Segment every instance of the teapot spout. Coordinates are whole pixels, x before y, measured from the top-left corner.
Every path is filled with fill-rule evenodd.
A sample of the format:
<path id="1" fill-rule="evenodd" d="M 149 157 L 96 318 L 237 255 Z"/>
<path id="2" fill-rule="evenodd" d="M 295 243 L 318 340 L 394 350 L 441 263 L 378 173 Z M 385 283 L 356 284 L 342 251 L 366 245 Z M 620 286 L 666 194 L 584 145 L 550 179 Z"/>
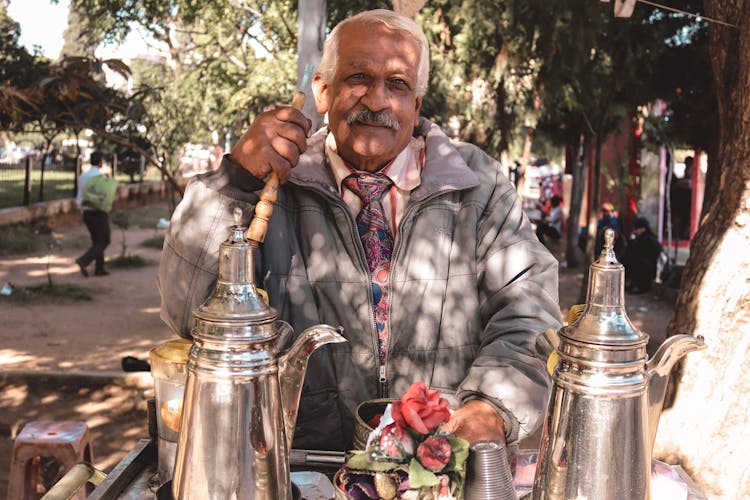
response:
<path id="1" fill-rule="evenodd" d="M 647 363 L 647 368 L 649 381 L 648 390 L 648 411 L 651 446 L 654 445 L 659 420 L 663 406 L 668 382 L 671 371 L 674 365 L 687 354 L 693 351 L 705 349 L 706 345 L 703 336 L 695 336 L 687 334 L 678 334 L 667 339 L 659 348 L 653 357 Z"/>
<path id="2" fill-rule="evenodd" d="M 348 342 L 341 334 L 343 327 L 336 328 L 328 325 L 317 325 L 304 330 L 287 352 L 278 358 L 279 380 L 287 449 L 291 450 L 302 388 L 309 359 L 311 354 L 320 347 L 326 344 Z"/>

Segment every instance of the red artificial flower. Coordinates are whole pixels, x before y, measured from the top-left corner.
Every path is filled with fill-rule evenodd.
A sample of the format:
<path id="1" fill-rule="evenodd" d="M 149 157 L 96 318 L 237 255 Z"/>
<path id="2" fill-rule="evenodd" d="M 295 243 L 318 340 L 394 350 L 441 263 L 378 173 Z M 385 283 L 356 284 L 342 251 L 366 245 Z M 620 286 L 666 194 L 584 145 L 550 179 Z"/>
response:
<path id="1" fill-rule="evenodd" d="M 382 413 L 375 415 L 369 419 L 366 423 L 371 429 L 376 429 L 379 425 L 381 419 L 383 415 Z"/>
<path id="2" fill-rule="evenodd" d="M 450 443 L 447 436 L 430 436 L 421 443 L 417 449 L 417 458 L 423 467 L 434 472 L 439 472 L 444 469 L 450 460 L 451 454 L 451 450 Z"/>
<path id="3" fill-rule="evenodd" d="M 383 428 L 380 434 L 379 443 L 379 448 L 384 455 L 399 460 L 406 458 L 414 454 L 414 442 L 409 433 L 394 423 Z"/>
<path id="4" fill-rule="evenodd" d="M 450 419 L 450 410 L 448 402 L 440 396 L 439 390 L 429 390 L 424 382 L 418 382 L 413 384 L 400 400 L 392 403 L 392 415 L 397 425 L 403 428 L 409 427 L 421 434 L 426 434 L 435 429 Z"/>

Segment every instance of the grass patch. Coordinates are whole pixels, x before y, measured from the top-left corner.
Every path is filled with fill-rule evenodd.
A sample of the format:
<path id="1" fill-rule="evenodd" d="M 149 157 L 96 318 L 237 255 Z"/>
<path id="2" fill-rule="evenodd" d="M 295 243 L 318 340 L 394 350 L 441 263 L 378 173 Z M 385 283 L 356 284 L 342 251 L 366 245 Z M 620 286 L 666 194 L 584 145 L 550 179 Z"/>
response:
<path id="1" fill-rule="evenodd" d="M 33 167 L 31 177 L 30 202 L 47 201 L 73 197 L 75 173 L 71 171 L 46 170 L 44 174 L 43 200 L 39 196 L 39 188 L 41 181 L 41 171 Z M 22 165 L 19 169 L 4 169 L 0 186 L 0 208 L 19 206 L 23 205 L 23 198 L 25 170 Z"/>
<path id="2" fill-rule="evenodd" d="M 141 242 L 139 246 L 161 250 L 163 248 L 164 240 L 165 239 L 164 235 L 159 235 L 152 237 Z"/>
<path id="3" fill-rule="evenodd" d="M 6 226 L 0 227 L 0 255 L 4 256 L 18 254 L 25 254 L 36 253 L 48 248 L 52 244 L 56 243 L 48 227 L 40 226 L 19 225 Z"/>
<path id="4" fill-rule="evenodd" d="M 151 264 L 149 260 L 137 255 L 127 255 L 123 256 L 120 256 L 107 260 L 107 266 L 114 269 L 119 269 L 140 268 L 145 267 Z"/>
<path id="5" fill-rule="evenodd" d="M 35 285 L 14 287 L 11 295 L 5 296 L 0 296 L 1 301 L 34 305 L 37 304 L 45 304 L 66 303 L 82 301 L 89 301 L 93 299 L 93 295 L 92 290 L 75 284 L 63 283 L 45 283 Z"/>
<path id="6" fill-rule="evenodd" d="M 76 232 L 68 233 L 62 228 L 51 230 L 42 223 L 31 225 L 22 225 L 0 226 L 0 256 L 25 255 L 40 254 L 44 252 L 55 254 L 65 249 L 81 250 L 89 247 L 91 243 L 88 233 L 82 234 Z"/>

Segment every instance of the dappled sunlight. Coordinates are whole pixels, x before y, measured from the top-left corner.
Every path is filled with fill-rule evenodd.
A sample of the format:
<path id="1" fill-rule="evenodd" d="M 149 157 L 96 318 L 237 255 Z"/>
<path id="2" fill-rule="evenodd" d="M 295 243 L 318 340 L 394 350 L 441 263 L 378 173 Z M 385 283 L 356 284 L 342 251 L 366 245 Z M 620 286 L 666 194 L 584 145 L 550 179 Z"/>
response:
<path id="1" fill-rule="evenodd" d="M 87 414 L 91 415 L 86 418 L 87 423 L 90 428 L 94 428 L 102 426 L 106 424 L 109 420 L 107 416 L 101 415 L 91 414 L 92 412 L 81 411 L 81 414 L 85 415 Z"/>
<path id="2" fill-rule="evenodd" d="M 4 387 L 0 397 L 0 406 L 3 408 L 8 408 L 20 405 L 26 397 L 26 386 L 22 385 L 11 385 Z"/>
<path id="3" fill-rule="evenodd" d="M 17 364 L 21 364 L 32 360 L 37 357 L 30 355 L 26 353 L 22 353 L 11 349 L 0 349 L 0 369 L 5 365 Z"/>
<path id="4" fill-rule="evenodd" d="M 44 396 L 39 401 L 43 404 L 50 404 L 60 400 L 60 394 L 56 393 L 55 393 Z"/>
<path id="5" fill-rule="evenodd" d="M 76 274 L 80 272 L 79 271 L 78 266 L 74 264 L 72 266 L 68 261 L 67 265 L 50 265 L 49 274 L 58 275 Z M 44 267 L 37 270 L 31 270 L 26 273 L 30 277 L 46 277 L 48 273 L 46 268 L 46 264 L 43 264 Z"/>
<path id="6" fill-rule="evenodd" d="M 48 272 L 47 267 L 49 264 L 49 273 L 53 275 L 76 275 L 80 272 L 77 265 L 70 256 L 51 255 L 47 255 L 15 258 L 4 258 L 0 264 L 0 278 L 4 278 L 11 275 L 11 270 L 15 276 L 21 275 L 32 278 L 46 277 Z"/>
<path id="7" fill-rule="evenodd" d="M 94 457 L 93 465 L 107 473 L 135 446 L 139 439 L 148 437 L 148 431 L 143 390 L 135 388 L 91 383 L 85 387 L 80 387 L 81 381 L 67 381 L 61 379 L 52 384 L 47 380 L 28 379 L 28 382 L 0 383 L 0 421 L 10 433 L 9 437 L 14 438 L 30 421 L 60 421 L 67 420 L 82 421 L 87 424 Z M 11 456 L 12 439 L 0 439 L 0 454 L 7 459 Z M 1 465 L 9 467 L 8 462 L 0 460 Z"/>

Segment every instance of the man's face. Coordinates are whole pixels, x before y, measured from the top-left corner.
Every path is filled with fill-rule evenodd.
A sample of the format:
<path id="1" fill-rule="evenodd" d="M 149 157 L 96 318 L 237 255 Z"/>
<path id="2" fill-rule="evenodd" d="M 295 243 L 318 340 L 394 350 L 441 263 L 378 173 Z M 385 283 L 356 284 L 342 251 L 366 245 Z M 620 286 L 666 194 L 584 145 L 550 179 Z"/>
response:
<path id="1" fill-rule="evenodd" d="M 340 35 L 338 57 L 332 82 L 325 82 L 321 75 L 316 75 L 313 84 L 318 112 L 328 114 L 329 126 L 336 140 L 339 155 L 356 168 L 372 172 L 382 167 L 398 155 L 408 144 L 416 124 L 422 100 L 416 94 L 417 70 L 420 52 L 418 43 L 409 37 L 395 33 L 384 25 L 365 27 L 358 23 L 350 23 L 344 27 Z"/>

